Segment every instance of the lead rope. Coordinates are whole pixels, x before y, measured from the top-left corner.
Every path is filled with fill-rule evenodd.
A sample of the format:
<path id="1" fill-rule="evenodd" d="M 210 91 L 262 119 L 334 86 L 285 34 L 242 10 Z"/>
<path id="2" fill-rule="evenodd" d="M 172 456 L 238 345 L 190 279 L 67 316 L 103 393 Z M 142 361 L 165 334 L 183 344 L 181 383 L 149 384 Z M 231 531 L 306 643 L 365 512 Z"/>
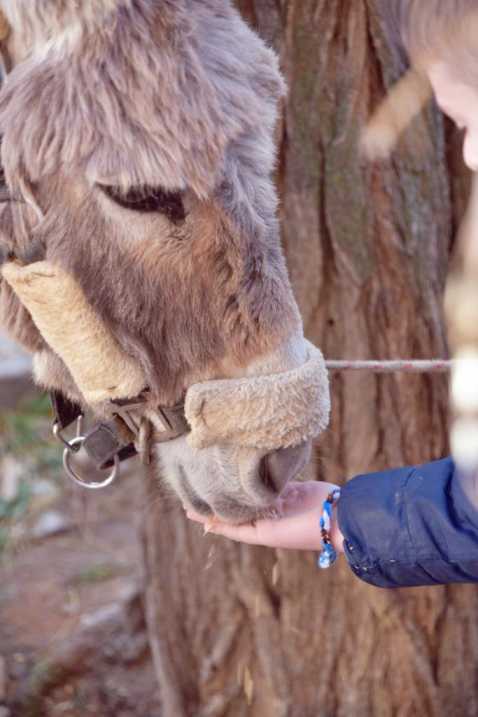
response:
<path id="1" fill-rule="evenodd" d="M 439 359 L 427 360 L 362 360 L 354 361 L 350 360 L 346 361 L 342 360 L 327 360 L 325 363 L 328 370 L 333 371 L 356 370 L 367 371 L 377 373 L 390 373 L 394 372 L 407 373 L 445 373 L 456 367 L 460 362 L 460 360 L 443 360 Z"/>

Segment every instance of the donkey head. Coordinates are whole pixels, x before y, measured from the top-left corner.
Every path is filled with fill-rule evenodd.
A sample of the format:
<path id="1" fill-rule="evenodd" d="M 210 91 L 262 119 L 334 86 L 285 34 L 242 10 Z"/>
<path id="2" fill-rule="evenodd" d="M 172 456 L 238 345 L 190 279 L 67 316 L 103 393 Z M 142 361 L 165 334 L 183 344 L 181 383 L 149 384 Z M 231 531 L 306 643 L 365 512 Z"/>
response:
<path id="1" fill-rule="evenodd" d="M 3 321 L 18 340 L 35 352 L 36 377 L 42 386 L 58 389 L 101 415 L 109 398 L 129 398 L 147 387 L 151 415 L 156 405 L 173 406 L 184 399 L 193 433 L 157 446 L 160 472 L 189 507 L 231 520 L 246 520 L 273 505 L 286 481 L 298 473 L 309 457 L 309 439 L 325 427 L 328 417 L 328 388 L 320 357 L 315 354 L 316 376 L 309 375 L 309 393 L 297 389 L 312 349 L 304 342 L 300 317 L 290 287 L 279 241 L 275 191 L 271 178 L 275 159 L 274 132 L 277 105 L 285 90 L 275 56 L 243 22 L 226 0 L 81 0 L 0 0 L 11 31 L 2 44 L 7 76 L 0 98 L 2 158 L 10 200 L 3 206 L 0 232 L 5 251 L 31 270 L 27 284 L 39 277 L 52 279 L 41 300 L 43 319 L 27 308 L 6 280 L 0 282 Z M 60 277 L 69 276 L 83 295 L 69 292 Z M 283 382 L 275 403 L 269 396 Z M 92 334 L 87 331 L 94 321 L 101 322 Z M 291 385 L 281 379 L 284 375 L 295 378 Z M 86 374 L 98 385 L 92 390 Z"/>

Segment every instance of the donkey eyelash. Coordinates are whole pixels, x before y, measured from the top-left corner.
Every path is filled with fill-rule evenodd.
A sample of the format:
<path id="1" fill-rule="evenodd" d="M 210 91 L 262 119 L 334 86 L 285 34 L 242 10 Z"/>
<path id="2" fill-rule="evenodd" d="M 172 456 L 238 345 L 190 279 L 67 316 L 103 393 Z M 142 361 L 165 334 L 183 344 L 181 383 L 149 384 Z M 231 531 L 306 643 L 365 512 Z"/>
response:
<path id="1" fill-rule="evenodd" d="M 157 187 L 145 186 L 132 187 L 126 193 L 117 186 L 99 184 L 96 186 L 113 201 L 120 206 L 133 211 L 149 213 L 156 212 L 163 214 L 173 223 L 179 223 L 185 221 L 186 215 L 181 195 L 179 192 L 169 192 Z"/>

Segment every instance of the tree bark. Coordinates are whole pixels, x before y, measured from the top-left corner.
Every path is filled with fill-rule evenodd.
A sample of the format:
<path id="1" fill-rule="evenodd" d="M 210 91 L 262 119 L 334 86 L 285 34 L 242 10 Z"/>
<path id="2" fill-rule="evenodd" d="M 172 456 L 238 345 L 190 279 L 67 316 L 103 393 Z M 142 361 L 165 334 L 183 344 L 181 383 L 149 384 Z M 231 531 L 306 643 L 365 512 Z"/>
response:
<path id="1" fill-rule="evenodd" d="M 197 527 L 187 524 L 178 505 L 154 499 L 145 528 L 148 621 L 166 717 L 309 717 L 477 715 L 478 593 L 470 586 L 388 591 L 371 588 L 354 577 L 344 561 L 329 572 L 318 572 L 313 555 L 245 547 L 211 536 L 202 537 Z M 432 107 L 414 122 L 391 161 L 370 167 L 360 158 L 357 147 L 360 128 L 386 90 L 404 71 L 404 58 L 389 34 L 382 0 L 239 0 L 244 15 L 279 52 L 290 90 L 282 123 L 278 180 L 281 192 L 284 245 L 291 276 L 308 335 L 331 358 L 424 358 L 445 356 L 447 349 L 442 313 L 442 299 L 458 204 L 463 201 L 463 183 L 450 175 L 444 121 Z M 331 378 L 333 407 L 331 427 L 317 447 L 317 478 L 341 483 L 359 472 L 424 462 L 447 454 L 447 382 L 440 376 L 341 374 Z"/>

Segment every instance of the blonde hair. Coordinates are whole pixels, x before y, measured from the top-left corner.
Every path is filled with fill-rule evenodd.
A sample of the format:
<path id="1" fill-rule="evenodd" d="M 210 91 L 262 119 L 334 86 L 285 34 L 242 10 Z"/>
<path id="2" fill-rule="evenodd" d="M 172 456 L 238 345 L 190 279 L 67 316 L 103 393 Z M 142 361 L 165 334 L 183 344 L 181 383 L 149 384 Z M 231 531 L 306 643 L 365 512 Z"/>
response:
<path id="1" fill-rule="evenodd" d="M 469 19 L 478 16 L 478 8 L 476 0 L 391 0 L 390 4 L 394 21 L 398 27 L 403 44 L 413 59 L 422 55 L 435 54 L 438 48 L 449 46 L 455 50 L 461 49 L 456 45 L 456 39 L 463 39 L 464 31 L 472 40 L 473 34 L 469 32 Z M 477 42 L 475 34 L 474 45 Z"/>
<path id="2" fill-rule="evenodd" d="M 409 55 L 412 68 L 391 90 L 386 98 L 372 116 L 362 136 L 362 149 L 369 158 L 374 159 L 388 156 L 396 145 L 400 136 L 416 115 L 421 111 L 433 93 L 425 72 L 427 65 L 436 60 L 445 61 L 458 80 L 478 87 L 478 0 L 389 0 L 390 19 L 394 30 L 399 34 L 402 43 Z"/>

